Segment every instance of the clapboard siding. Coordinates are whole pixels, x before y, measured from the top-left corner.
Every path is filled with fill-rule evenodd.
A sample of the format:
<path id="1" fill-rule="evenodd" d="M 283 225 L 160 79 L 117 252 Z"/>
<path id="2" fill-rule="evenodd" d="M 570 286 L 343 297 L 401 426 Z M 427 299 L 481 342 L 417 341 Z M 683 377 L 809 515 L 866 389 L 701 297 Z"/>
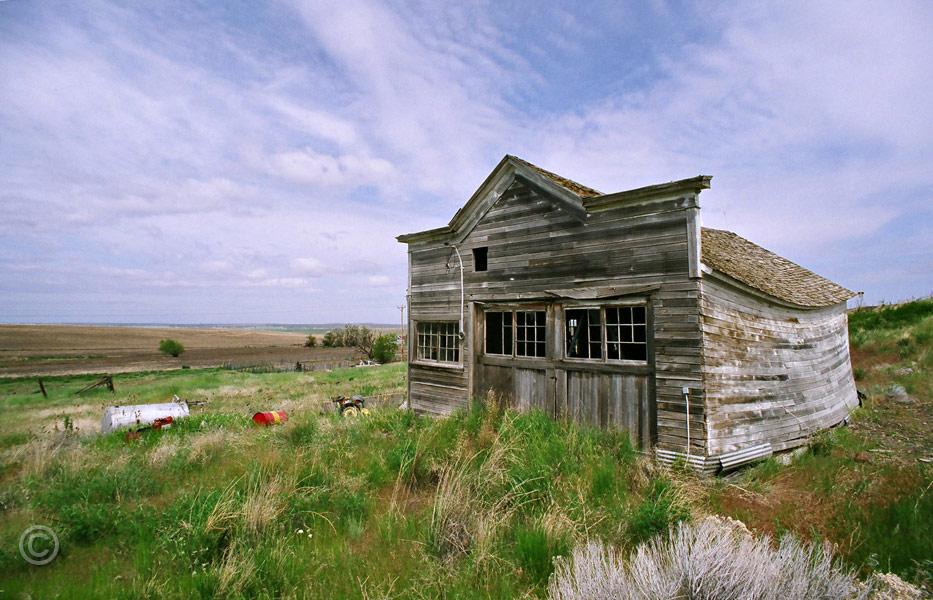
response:
<path id="1" fill-rule="evenodd" d="M 814 432 L 840 422 L 857 403 L 849 356 L 845 304 L 805 310 L 743 285 L 725 275 L 733 262 L 755 245 L 727 233 L 700 229 L 697 196 L 710 182 L 704 177 L 607 195 L 575 188 L 508 156 L 446 227 L 401 237 L 409 248 L 410 398 L 414 410 L 444 415 L 492 392 L 521 410 L 535 409 L 586 425 L 628 431 L 633 443 L 709 458 L 767 441 L 778 451 L 798 445 Z M 564 311 L 571 307 L 598 307 L 614 302 L 640 303 L 646 307 L 648 360 L 641 363 L 564 358 Z M 546 357 L 531 358 L 483 355 L 485 312 L 488 308 L 547 311 Z M 464 338 L 460 364 L 442 366 L 417 361 L 415 329 L 419 321 L 458 321 L 462 312 Z M 476 272 L 473 250 L 484 247 L 489 270 Z M 758 247 L 758 267 L 763 256 L 785 271 L 788 265 Z M 722 263 L 704 263 L 706 244 Z M 823 291 L 838 295 L 847 291 L 829 282 Z M 463 260 L 462 274 L 454 247 Z"/>
<path id="2" fill-rule="evenodd" d="M 769 442 L 778 450 L 802 444 L 812 433 L 841 422 L 858 403 L 850 362 L 845 305 L 813 310 L 797 309 L 774 304 L 713 277 L 704 277 L 700 301 L 705 361 L 703 367 L 709 455 L 716 455 L 758 443 Z"/>
<path id="3" fill-rule="evenodd" d="M 547 360 L 536 364 L 485 357 L 471 348 L 463 350 L 465 378 L 437 373 L 412 365 L 412 407 L 428 412 L 444 413 L 467 404 L 471 390 L 470 377 L 475 375 L 475 394 L 480 397 L 492 389 L 522 409 L 536 408 L 586 424 L 629 431 L 635 443 L 648 448 L 655 440 L 670 446 L 685 444 L 685 412 L 680 388 L 700 384 L 702 334 L 698 317 L 700 296 L 698 282 L 688 277 L 687 208 L 695 206 L 695 199 L 681 196 L 661 197 L 594 213 L 583 219 L 549 195 L 521 179 L 515 179 L 458 244 L 464 266 L 465 330 L 482 346 L 482 303 L 517 303 L 532 296 L 548 307 L 550 330 Z M 564 300 L 547 296 L 546 291 L 580 287 L 645 286 L 653 289 L 644 295 L 652 318 L 653 360 L 641 369 L 619 364 L 564 361 L 561 333 Z M 438 241 L 409 243 L 411 320 L 456 320 L 459 316 L 459 264 L 453 250 Z M 487 247 L 488 271 L 476 273 L 473 263 L 473 248 Z M 699 419 L 698 432 L 702 432 L 703 413 L 691 408 L 692 419 Z M 450 387 L 439 388 L 418 384 L 442 384 Z M 655 398 L 665 400 L 655 408 Z M 473 316 L 479 315 L 474 331 Z"/>
<path id="4" fill-rule="evenodd" d="M 457 288 L 454 300 L 422 302 L 417 300 L 418 296 L 411 295 L 409 307 L 409 315 L 412 326 L 409 347 L 409 399 L 411 407 L 418 412 L 439 415 L 447 415 L 459 408 L 466 408 L 469 403 L 469 388 L 471 361 L 471 350 L 469 336 L 460 350 L 460 365 L 441 365 L 417 361 L 417 337 L 416 330 L 418 322 L 456 322 L 460 319 L 459 306 L 459 290 Z M 464 330 L 468 330 L 470 323 L 470 315 L 464 312 Z"/>

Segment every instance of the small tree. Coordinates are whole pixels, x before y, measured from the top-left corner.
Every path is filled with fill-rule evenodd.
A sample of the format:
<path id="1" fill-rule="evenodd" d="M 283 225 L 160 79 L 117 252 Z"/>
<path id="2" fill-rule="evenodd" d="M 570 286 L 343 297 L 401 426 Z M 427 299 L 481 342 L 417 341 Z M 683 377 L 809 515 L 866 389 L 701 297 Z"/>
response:
<path id="1" fill-rule="evenodd" d="M 339 345 L 336 333 L 333 331 L 328 331 L 323 335 L 322 345 L 325 347 L 336 347 Z"/>
<path id="2" fill-rule="evenodd" d="M 343 327 L 329 331 L 323 336 L 323 347 L 354 347 L 358 349 L 369 357 L 372 358 L 372 346 L 376 336 L 369 328 L 364 326 L 347 324 Z"/>
<path id="3" fill-rule="evenodd" d="M 348 346 L 354 346 L 370 358 L 373 358 L 373 347 L 376 337 L 373 331 L 364 326 L 355 326 L 353 336 L 353 344 L 347 343 Z"/>
<path id="4" fill-rule="evenodd" d="M 398 348 L 395 334 L 384 334 L 375 339 L 372 345 L 372 351 L 370 355 L 373 359 L 383 364 L 391 362 L 395 359 Z"/>
<path id="5" fill-rule="evenodd" d="M 177 357 L 185 351 L 184 346 L 178 341 L 171 339 L 164 339 L 160 341 L 158 350 L 173 357 Z"/>
<path id="6" fill-rule="evenodd" d="M 304 344 L 304 346 L 309 348 L 313 348 L 317 347 L 318 343 L 317 337 L 313 334 L 309 334 Z"/>

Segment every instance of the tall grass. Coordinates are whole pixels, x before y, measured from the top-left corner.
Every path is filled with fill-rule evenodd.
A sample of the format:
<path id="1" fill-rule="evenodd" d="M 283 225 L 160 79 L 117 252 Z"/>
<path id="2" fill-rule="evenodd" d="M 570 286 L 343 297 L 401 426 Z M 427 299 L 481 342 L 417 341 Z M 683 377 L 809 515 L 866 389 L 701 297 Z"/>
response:
<path id="1" fill-rule="evenodd" d="M 147 433 L 129 444 L 120 433 L 101 436 L 62 434 L 56 449 L 30 468 L 22 457 L 11 474 L 23 491 L 10 499 L 14 511 L 29 511 L 29 519 L 50 524 L 61 536 L 62 552 L 55 569 L 25 573 L 15 553 L 0 555 L 3 590 L 47 596 L 68 581 L 74 596 L 137 597 L 392 597 L 397 596 L 504 597 L 543 592 L 555 557 L 567 554 L 572 545 L 593 535 L 624 544 L 630 536 L 623 524 L 645 502 L 658 503 L 653 476 L 636 475 L 636 454 L 626 435 L 605 433 L 556 422 L 541 413 L 518 414 L 491 400 L 444 420 L 433 420 L 390 408 L 375 409 L 368 419 L 345 420 L 314 403 L 311 410 L 292 410 L 289 422 L 277 428 L 254 428 L 248 423 L 249 410 L 235 411 L 236 404 L 212 401 L 169 430 Z M 367 373 L 334 373 L 313 385 L 312 394 L 331 386 L 372 382 Z M 20 522 L 0 513 L 0 540 L 14 550 Z M 93 563 L 97 573 L 121 574 L 117 580 L 59 568 Z M 656 515 L 657 527 L 667 527 L 665 514 Z"/>
<path id="2" fill-rule="evenodd" d="M 137 375 L 118 384 L 117 401 L 162 400 L 169 389 L 206 402 L 168 430 L 147 432 L 129 444 L 120 432 L 104 436 L 42 429 L 60 419 L 60 409 L 93 411 L 116 399 L 108 393 L 78 402 L 60 390 L 51 394 L 52 412 L 43 404 L 27 409 L 32 382 L 0 382 L 0 415 L 33 410 L 38 425 L 20 430 L 0 420 L 0 436 L 4 439 L 0 521 L 0 589 L 11 596 L 52 597 L 66 589 L 68 597 L 147 598 L 409 598 L 543 597 L 556 562 L 595 539 L 623 554 L 699 517 L 696 488 L 706 485 L 693 476 L 660 468 L 636 451 L 625 432 L 606 432 L 558 421 L 540 412 L 515 413 L 492 397 L 446 419 L 431 419 L 389 407 L 374 408 L 370 417 L 350 421 L 332 413 L 328 397 L 367 389 L 398 390 L 404 385 L 403 365 L 336 371 L 330 373 L 254 375 L 221 371 Z M 885 516 L 889 503 L 851 521 L 866 541 L 854 557 L 896 567 L 926 551 L 922 537 L 929 504 L 919 490 Z M 32 569 L 18 557 L 17 537 L 30 522 L 50 525 L 61 536 L 62 554 L 49 568 Z M 814 486 L 832 488 L 836 469 L 846 453 L 862 449 L 861 441 L 835 433 L 800 463 L 814 474 Z M 882 525 L 915 527 L 918 533 L 903 553 L 879 543 Z M 248 420 L 254 410 L 286 406 L 289 421 L 280 427 L 256 428 Z M 64 379 L 51 389 L 70 390 L 80 382 Z M 776 473 L 760 473 L 763 487 Z"/>

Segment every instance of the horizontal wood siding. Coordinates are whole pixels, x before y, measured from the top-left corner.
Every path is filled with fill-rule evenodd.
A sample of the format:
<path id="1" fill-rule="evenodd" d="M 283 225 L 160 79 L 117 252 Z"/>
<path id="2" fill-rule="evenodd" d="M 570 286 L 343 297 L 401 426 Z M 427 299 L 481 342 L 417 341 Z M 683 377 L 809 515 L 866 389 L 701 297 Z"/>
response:
<path id="1" fill-rule="evenodd" d="M 650 199 L 590 214 L 585 220 L 549 195 L 517 178 L 499 198 L 491 198 L 483 216 L 458 246 L 463 260 L 467 308 L 464 329 L 482 345 L 482 328 L 473 329 L 471 302 L 506 302 L 530 295 L 540 297 L 548 290 L 595 286 L 652 286 L 647 294 L 653 337 L 653 363 L 640 371 L 608 365 L 568 364 L 560 360 L 563 347 L 549 340 L 547 364 L 483 364 L 475 374 L 471 371 L 474 358 L 483 359 L 480 348 L 463 351 L 466 377 L 450 384 L 457 389 L 433 395 L 425 370 L 412 366 L 412 406 L 421 411 L 444 412 L 467 403 L 474 382 L 478 396 L 490 388 L 515 397 L 519 406 L 539 406 L 556 414 L 568 407 L 579 421 L 634 431 L 642 447 L 654 442 L 681 450 L 686 440 L 686 412 L 680 387 L 701 387 L 701 341 L 698 280 L 689 278 L 688 213 L 697 205 L 694 195 Z M 453 250 L 436 241 L 410 243 L 411 319 L 416 320 L 457 319 L 459 309 L 459 267 Z M 691 404 L 694 443 L 701 447 L 705 443 L 703 406 L 701 401 Z M 472 249 L 488 247 L 488 271 L 475 272 Z M 559 299 L 548 301 L 548 323 L 554 322 Z M 594 407 L 582 401 L 589 396 Z M 571 396 L 581 401 L 568 404 Z"/>
<path id="2" fill-rule="evenodd" d="M 446 415 L 459 408 L 464 408 L 468 405 L 467 384 L 467 374 L 465 370 L 457 370 L 424 366 L 415 363 L 411 364 L 410 377 L 411 386 L 410 395 L 411 406 L 416 411 L 440 415 Z"/>
<path id="3" fill-rule="evenodd" d="M 709 455 L 716 455 L 768 441 L 777 451 L 803 444 L 812 433 L 841 422 L 858 403 L 849 354 L 845 304 L 818 310 L 797 310 L 772 304 L 711 277 L 705 277 L 702 285 L 701 310 L 705 363 L 703 370 L 706 397 Z"/>

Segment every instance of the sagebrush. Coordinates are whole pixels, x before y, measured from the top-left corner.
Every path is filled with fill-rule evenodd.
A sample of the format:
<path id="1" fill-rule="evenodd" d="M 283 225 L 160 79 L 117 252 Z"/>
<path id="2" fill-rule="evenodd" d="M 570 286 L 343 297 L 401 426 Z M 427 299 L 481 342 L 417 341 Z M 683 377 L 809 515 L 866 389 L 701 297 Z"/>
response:
<path id="1" fill-rule="evenodd" d="M 638 546 L 629 556 L 597 541 L 591 541 L 574 549 L 570 557 L 557 560 L 548 590 L 550 600 L 639 600 L 660 599 L 721 600 L 853 600 L 869 597 L 869 588 L 859 585 L 853 574 L 836 564 L 829 545 L 805 544 L 790 535 L 783 536 L 776 548 L 769 537 L 755 537 L 737 522 L 713 517 L 694 523 L 681 523 L 667 536 L 656 537 Z"/>

